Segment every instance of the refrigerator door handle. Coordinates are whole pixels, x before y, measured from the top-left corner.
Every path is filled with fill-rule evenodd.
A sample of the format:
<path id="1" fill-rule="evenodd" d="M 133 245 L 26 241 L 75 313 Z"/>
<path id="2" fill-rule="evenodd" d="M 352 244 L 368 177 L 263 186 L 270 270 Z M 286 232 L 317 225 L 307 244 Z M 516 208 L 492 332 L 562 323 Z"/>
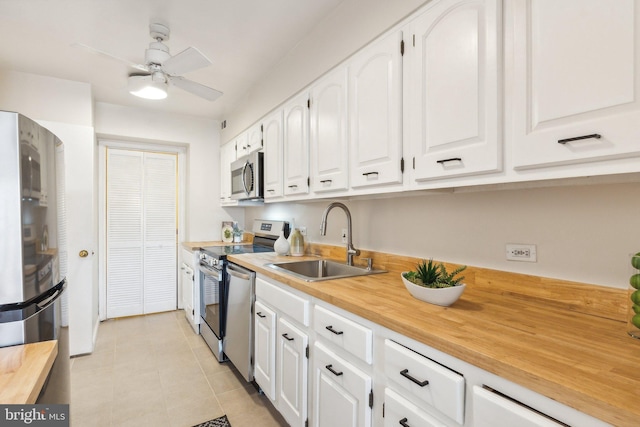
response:
<path id="1" fill-rule="evenodd" d="M 62 282 L 52 289 L 55 289 L 51 296 L 39 301 L 35 305 L 41 310 L 45 309 L 55 302 L 56 299 L 61 295 L 64 290 L 66 280 L 63 280 Z"/>

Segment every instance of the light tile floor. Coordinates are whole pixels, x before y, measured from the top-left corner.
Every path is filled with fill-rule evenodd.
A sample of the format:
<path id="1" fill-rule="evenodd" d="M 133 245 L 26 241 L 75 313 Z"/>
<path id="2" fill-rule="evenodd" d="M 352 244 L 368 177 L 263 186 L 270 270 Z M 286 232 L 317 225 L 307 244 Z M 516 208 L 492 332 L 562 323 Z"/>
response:
<path id="1" fill-rule="evenodd" d="M 230 363 L 219 364 L 199 334 L 194 333 L 181 310 L 151 315 L 108 320 L 100 324 L 95 351 L 90 355 L 71 358 L 71 423 L 72 427 L 111 426 L 154 426 L 189 427 L 226 414 L 233 427 L 260 427 L 283 426 L 287 424 L 269 402 L 267 397 L 258 393 L 253 385 L 246 383 Z"/>

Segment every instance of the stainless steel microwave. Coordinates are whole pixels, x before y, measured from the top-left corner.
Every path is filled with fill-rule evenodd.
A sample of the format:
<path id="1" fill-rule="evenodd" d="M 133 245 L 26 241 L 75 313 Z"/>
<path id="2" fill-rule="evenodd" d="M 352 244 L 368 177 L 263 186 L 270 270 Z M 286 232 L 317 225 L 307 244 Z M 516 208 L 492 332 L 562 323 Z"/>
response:
<path id="1" fill-rule="evenodd" d="M 235 200 L 262 200 L 264 196 L 264 170 L 264 158 L 262 152 L 255 152 L 238 159 L 231 164 L 231 198 Z"/>

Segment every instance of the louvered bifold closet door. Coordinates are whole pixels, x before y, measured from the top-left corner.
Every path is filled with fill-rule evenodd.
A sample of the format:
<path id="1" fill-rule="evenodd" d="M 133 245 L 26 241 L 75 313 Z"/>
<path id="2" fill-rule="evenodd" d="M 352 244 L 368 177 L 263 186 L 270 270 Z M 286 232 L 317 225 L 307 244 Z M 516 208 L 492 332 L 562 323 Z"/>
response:
<path id="1" fill-rule="evenodd" d="M 144 160 L 144 256 L 144 313 L 150 313 L 162 311 L 175 310 L 177 305 L 177 271 L 176 198 L 176 156 L 171 154 L 145 153 Z"/>
<path id="2" fill-rule="evenodd" d="M 143 157 L 143 152 L 108 149 L 107 162 L 107 225 L 106 229 L 107 239 L 106 283 L 107 289 L 107 317 L 111 318 L 139 314 L 143 313 Z"/>
<path id="3" fill-rule="evenodd" d="M 106 269 L 107 285 L 107 317 L 110 318 L 172 310 L 177 307 L 176 246 L 177 242 L 176 225 L 176 195 L 177 155 L 112 149 L 108 149 L 107 162 L 107 264 Z"/>

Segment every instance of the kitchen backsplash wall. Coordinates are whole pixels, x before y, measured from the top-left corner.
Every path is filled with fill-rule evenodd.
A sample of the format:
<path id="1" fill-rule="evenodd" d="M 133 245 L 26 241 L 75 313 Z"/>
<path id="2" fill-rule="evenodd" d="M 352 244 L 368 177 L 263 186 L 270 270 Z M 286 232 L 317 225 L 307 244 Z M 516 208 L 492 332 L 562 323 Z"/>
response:
<path id="1" fill-rule="evenodd" d="M 351 211 L 354 229 L 353 242 L 357 248 L 435 259 L 489 268 L 626 289 L 629 272 L 628 254 L 640 251 L 640 228 L 637 224 L 640 211 L 640 184 L 623 183 L 508 190 L 492 190 L 461 193 L 401 195 L 387 199 L 351 200 L 344 201 Z M 326 236 L 321 236 L 319 231 L 322 213 L 332 199 L 299 203 L 278 203 L 245 209 L 245 220 L 249 222 L 257 218 L 295 220 L 296 224 L 307 228 L 307 241 L 342 245 L 340 237 L 342 228 L 346 228 L 346 217 L 340 209 L 330 211 Z M 506 243 L 537 244 L 537 263 L 506 261 Z"/>

